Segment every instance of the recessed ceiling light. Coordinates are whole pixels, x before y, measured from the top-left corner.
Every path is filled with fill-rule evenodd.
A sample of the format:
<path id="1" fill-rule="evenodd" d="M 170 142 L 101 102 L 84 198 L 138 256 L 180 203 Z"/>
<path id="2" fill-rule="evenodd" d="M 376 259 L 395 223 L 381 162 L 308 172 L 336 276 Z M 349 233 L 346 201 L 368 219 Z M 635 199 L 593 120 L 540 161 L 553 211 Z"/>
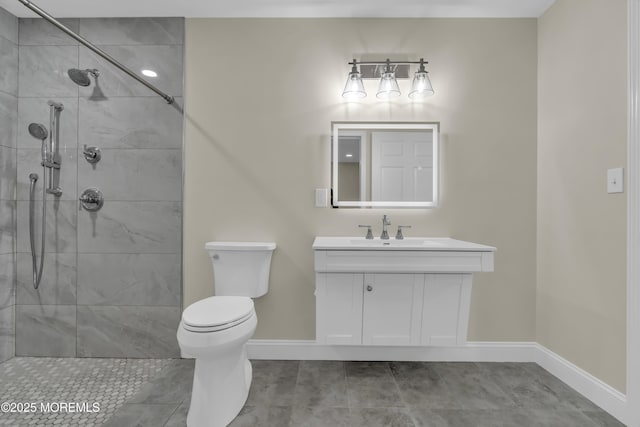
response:
<path id="1" fill-rule="evenodd" d="M 141 72 L 142 74 L 148 77 L 157 77 L 158 74 L 155 71 L 147 69 L 142 69 Z"/>
<path id="2" fill-rule="evenodd" d="M 349 158 L 353 157 L 353 154 L 345 154 L 345 157 Z"/>

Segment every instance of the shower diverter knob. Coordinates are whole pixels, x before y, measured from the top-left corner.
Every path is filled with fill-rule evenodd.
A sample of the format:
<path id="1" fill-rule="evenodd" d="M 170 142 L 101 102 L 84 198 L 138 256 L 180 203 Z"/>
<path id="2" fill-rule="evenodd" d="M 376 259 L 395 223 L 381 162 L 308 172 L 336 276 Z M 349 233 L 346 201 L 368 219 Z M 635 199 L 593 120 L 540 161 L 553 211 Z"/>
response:
<path id="1" fill-rule="evenodd" d="M 96 188 L 86 188 L 82 193 L 79 199 L 84 209 L 88 211 L 93 212 L 100 210 L 104 204 L 104 200 L 102 192 Z"/>
<path id="2" fill-rule="evenodd" d="M 83 154 L 86 161 L 92 164 L 94 164 L 100 161 L 101 157 L 101 151 L 98 147 L 92 146 L 88 147 L 85 143 L 83 150 Z"/>

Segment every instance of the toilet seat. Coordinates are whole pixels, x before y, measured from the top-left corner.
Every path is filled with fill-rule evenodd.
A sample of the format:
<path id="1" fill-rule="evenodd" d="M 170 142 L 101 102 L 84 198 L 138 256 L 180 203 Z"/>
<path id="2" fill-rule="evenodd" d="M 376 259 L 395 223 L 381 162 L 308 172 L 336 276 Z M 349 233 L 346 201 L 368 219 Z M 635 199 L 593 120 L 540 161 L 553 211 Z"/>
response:
<path id="1" fill-rule="evenodd" d="M 199 301 L 191 305 L 185 309 L 182 315 L 182 324 L 185 329 L 194 332 L 213 332 L 220 331 L 231 328 L 245 322 L 254 315 L 254 304 L 250 297 L 234 296 L 214 296 Z"/>

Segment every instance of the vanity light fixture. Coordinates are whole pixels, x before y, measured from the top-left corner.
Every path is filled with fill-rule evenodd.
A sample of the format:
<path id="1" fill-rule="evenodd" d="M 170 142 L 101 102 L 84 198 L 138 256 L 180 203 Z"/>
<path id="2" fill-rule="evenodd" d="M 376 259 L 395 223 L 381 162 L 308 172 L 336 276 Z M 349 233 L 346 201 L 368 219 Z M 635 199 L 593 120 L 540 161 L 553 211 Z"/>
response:
<path id="1" fill-rule="evenodd" d="M 411 90 L 408 96 L 413 99 L 422 98 L 433 95 L 434 91 L 426 70 L 424 66 L 425 62 L 421 57 L 419 69 L 415 74 L 412 84 Z"/>
<path id="2" fill-rule="evenodd" d="M 388 99 L 396 97 L 401 94 L 397 81 L 397 71 L 400 66 L 405 66 L 407 71 L 410 64 L 419 64 L 419 69 L 415 73 L 410 92 L 409 97 L 413 99 L 417 99 L 433 95 L 434 91 L 427 72 L 424 65 L 429 63 L 422 58 L 418 61 L 392 61 L 388 58 L 384 61 L 357 61 L 354 57 L 353 61 L 348 63 L 352 67 L 347 80 L 342 96 L 347 99 L 355 99 L 367 97 L 362 80 L 363 76 L 357 66 L 376 66 L 369 69 L 376 70 L 373 75 L 365 75 L 364 78 L 376 78 L 380 75 L 380 82 L 376 96 L 381 99 Z M 379 67 L 381 70 L 377 71 Z"/>
<path id="3" fill-rule="evenodd" d="M 396 78 L 395 73 L 392 68 L 391 63 L 387 58 L 385 67 L 380 80 L 378 91 L 376 95 L 379 98 L 384 99 L 388 99 L 400 96 L 400 92 L 398 84 Z"/>
<path id="4" fill-rule="evenodd" d="M 358 71 L 355 58 L 353 64 L 351 71 L 348 76 L 346 84 L 342 94 L 343 97 L 349 99 L 357 99 L 366 97 L 366 94 L 362 80 L 362 74 Z"/>

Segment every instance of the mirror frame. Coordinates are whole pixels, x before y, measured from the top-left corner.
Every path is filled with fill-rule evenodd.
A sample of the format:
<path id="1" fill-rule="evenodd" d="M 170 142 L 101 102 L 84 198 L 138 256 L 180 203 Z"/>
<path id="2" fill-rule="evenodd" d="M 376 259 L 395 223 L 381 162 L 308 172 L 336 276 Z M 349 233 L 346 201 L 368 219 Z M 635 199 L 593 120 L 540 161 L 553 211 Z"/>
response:
<path id="1" fill-rule="evenodd" d="M 334 121 L 332 124 L 332 184 L 331 203 L 334 208 L 346 207 L 367 208 L 433 208 L 438 207 L 439 195 L 439 122 L 352 122 Z M 393 201 L 340 201 L 338 191 L 338 153 L 339 131 L 353 131 L 362 129 L 373 130 L 433 130 L 433 201 L 415 201 L 411 202 Z"/>

